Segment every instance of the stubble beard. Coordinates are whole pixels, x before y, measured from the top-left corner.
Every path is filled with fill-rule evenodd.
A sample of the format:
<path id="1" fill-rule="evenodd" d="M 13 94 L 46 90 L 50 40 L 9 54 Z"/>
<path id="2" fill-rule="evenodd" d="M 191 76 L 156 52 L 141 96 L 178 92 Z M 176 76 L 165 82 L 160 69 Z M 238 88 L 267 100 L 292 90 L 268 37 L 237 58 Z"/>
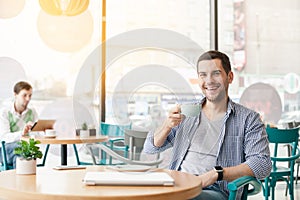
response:
<path id="1" fill-rule="evenodd" d="M 205 93 L 204 93 L 206 97 L 207 100 L 213 103 L 221 102 L 226 96 L 226 92 L 224 87 L 220 92 L 214 95 L 208 95 Z"/>

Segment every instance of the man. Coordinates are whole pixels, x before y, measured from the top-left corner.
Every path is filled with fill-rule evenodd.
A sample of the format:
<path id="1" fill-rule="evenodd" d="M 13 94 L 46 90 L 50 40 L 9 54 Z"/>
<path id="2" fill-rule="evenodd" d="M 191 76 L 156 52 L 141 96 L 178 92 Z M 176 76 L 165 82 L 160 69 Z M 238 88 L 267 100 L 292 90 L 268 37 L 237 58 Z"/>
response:
<path id="1" fill-rule="evenodd" d="M 228 88 L 233 80 L 233 74 L 228 56 L 218 51 L 208 51 L 200 56 L 197 63 L 197 69 L 199 81 L 199 85 L 205 97 L 200 102 L 201 111 L 199 115 L 195 117 L 186 117 L 181 114 L 180 106 L 173 108 L 170 112 L 168 117 L 160 128 L 149 133 L 144 145 L 144 151 L 147 153 L 155 153 L 163 151 L 173 146 L 173 152 L 169 168 L 175 170 L 179 170 L 197 175 L 202 182 L 203 191 L 194 199 L 203 199 L 207 200 L 214 199 L 222 200 L 228 199 L 228 193 L 227 186 L 228 182 L 243 176 L 251 176 L 261 179 L 269 175 L 271 168 L 269 145 L 264 125 L 260 119 L 259 114 L 236 103 L 231 100 L 228 95 Z M 242 191 L 239 191 L 238 197 L 240 198 Z"/>
<path id="2" fill-rule="evenodd" d="M 19 141 L 21 137 L 28 134 L 33 124 L 37 119 L 37 113 L 34 108 L 28 108 L 28 105 L 31 99 L 32 95 L 32 86 L 26 82 L 21 81 L 16 83 L 14 87 L 14 101 L 12 105 L 8 108 L 2 108 L 0 111 L 0 139 L 6 142 L 6 150 L 8 158 L 8 164 L 13 164 L 15 169 L 15 163 L 16 157 L 13 152 L 14 149 L 17 145 L 17 141 Z M 2 163 L 2 157 L 0 154 L 1 161 Z"/>

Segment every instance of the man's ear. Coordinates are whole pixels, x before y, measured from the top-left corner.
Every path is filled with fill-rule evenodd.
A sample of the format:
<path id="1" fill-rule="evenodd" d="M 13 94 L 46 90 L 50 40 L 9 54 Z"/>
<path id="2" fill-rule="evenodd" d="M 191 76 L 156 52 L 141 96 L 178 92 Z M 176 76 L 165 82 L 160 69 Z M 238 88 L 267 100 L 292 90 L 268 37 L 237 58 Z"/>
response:
<path id="1" fill-rule="evenodd" d="M 233 82 L 234 75 L 232 71 L 231 70 L 228 74 L 228 82 L 231 83 Z"/>

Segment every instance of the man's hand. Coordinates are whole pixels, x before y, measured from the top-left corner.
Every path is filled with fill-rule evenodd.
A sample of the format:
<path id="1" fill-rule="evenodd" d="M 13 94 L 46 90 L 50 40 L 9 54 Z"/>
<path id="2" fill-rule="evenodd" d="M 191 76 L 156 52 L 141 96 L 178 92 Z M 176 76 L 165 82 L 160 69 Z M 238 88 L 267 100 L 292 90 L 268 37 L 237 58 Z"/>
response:
<path id="1" fill-rule="evenodd" d="M 218 173 L 214 170 L 210 170 L 212 171 L 209 171 L 201 175 L 199 175 L 199 177 L 201 180 L 202 184 L 202 188 L 208 187 L 209 186 L 215 183 L 216 182 L 218 178 Z"/>
<path id="2" fill-rule="evenodd" d="M 180 106 L 176 106 L 169 111 L 169 114 L 167 118 L 164 122 L 163 125 L 156 130 L 154 136 L 154 145 L 158 147 L 159 147 L 164 144 L 165 141 L 171 129 L 172 128 L 176 126 L 182 121 L 183 117 L 181 114 Z"/>
<path id="3" fill-rule="evenodd" d="M 22 136 L 24 136 L 28 135 L 28 134 L 30 131 L 34 123 L 32 122 L 28 122 L 24 127 L 23 129 Z"/>
<path id="4" fill-rule="evenodd" d="M 183 117 L 183 115 L 181 115 L 181 110 L 179 105 L 175 106 L 177 107 L 172 108 L 169 112 L 168 119 L 167 117 L 166 123 L 167 127 L 172 128 L 176 126 L 182 121 Z"/>

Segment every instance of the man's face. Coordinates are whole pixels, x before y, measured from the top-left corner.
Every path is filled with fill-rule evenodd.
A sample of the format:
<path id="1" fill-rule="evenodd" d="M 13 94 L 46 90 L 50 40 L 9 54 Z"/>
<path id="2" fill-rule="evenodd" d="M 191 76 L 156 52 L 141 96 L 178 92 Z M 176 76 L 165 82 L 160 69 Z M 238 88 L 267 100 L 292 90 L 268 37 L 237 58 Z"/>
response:
<path id="1" fill-rule="evenodd" d="M 17 109 L 24 109 L 24 111 L 27 107 L 29 102 L 30 102 L 32 94 L 32 89 L 28 90 L 22 89 L 24 90 L 22 90 L 17 94 L 15 94 L 15 105 Z"/>
<path id="2" fill-rule="evenodd" d="M 232 83 L 233 77 L 233 73 L 229 71 L 228 76 L 222 66 L 221 62 L 222 61 L 218 59 L 214 59 L 212 60 L 204 60 L 199 62 L 198 65 L 198 71 L 199 85 L 203 93 L 206 97 L 208 101 L 214 102 L 218 102 L 222 100 L 228 96 L 228 88 L 230 83 Z"/>

